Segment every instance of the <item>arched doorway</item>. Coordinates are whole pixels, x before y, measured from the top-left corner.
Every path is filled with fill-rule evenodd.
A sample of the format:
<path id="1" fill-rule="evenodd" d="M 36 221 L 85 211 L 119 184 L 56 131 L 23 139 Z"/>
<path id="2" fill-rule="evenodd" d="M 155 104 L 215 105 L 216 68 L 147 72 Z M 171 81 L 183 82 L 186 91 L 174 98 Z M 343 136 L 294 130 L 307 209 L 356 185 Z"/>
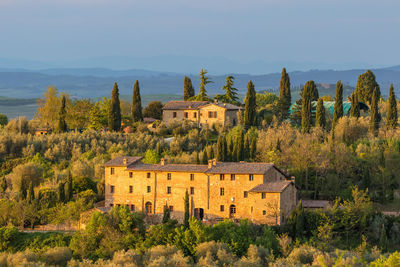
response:
<path id="1" fill-rule="evenodd" d="M 204 212 L 203 208 L 195 208 L 194 211 L 194 216 L 196 219 L 203 220 L 204 216 Z"/>
<path id="2" fill-rule="evenodd" d="M 152 203 L 150 202 L 146 202 L 145 207 L 145 213 L 147 214 L 151 214 L 152 212 Z"/>
<path id="3" fill-rule="evenodd" d="M 231 206 L 230 204 L 229 215 L 230 213 L 230 218 L 234 218 L 236 214 L 236 206 L 232 204 Z"/>

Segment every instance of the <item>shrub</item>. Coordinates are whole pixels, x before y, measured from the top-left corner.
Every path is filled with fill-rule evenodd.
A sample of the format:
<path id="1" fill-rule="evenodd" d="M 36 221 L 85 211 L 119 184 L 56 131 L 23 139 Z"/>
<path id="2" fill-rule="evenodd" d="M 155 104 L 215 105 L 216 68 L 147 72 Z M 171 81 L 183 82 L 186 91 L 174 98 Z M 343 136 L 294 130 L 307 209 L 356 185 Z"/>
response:
<path id="1" fill-rule="evenodd" d="M 72 257 L 72 253 L 70 249 L 66 247 L 54 247 L 56 248 L 51 248 L 44 252 L 42 256 L 45 263 L 49 265 L 66 266 L 68 262 Z"/>

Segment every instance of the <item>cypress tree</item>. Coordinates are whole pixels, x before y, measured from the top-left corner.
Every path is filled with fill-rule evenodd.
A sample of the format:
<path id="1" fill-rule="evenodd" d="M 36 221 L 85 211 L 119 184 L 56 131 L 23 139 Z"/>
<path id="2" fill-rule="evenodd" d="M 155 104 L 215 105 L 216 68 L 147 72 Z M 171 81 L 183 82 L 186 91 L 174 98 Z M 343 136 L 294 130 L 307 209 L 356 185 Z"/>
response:
<path id="1" fill-rule="evenodd" d="M 192 86 L 192 82 L 190 78 L 186 76 L 185 75 L 184 82 L 184 87 L 183 96 L 183 100 L 186 101 L 193 97 L 194 97 L 195 93 L 194 87 Z"/>
<path id="2" fill-rule="evenodd" d="M 282 121 L 288 118 L 290 106 L 291 106 L 291 98 L 290 83 L 290 79 L 288 74 L 287 73 L 285 68 L 283 68 L 282 71 L 280 83 L 280 87 L 279 106 L 279 120 Z"/>
<path id="3" fill-rule="evenodd" d="M 69 172 L 68 171 L 67 180 L 65 184 L 65 199 L 67 202 L 72 200 L 73 196 L 73 189 L 71 173 Z"/>
<path id="4" fill-rule="evenodd" d="M 207 150 L 208 149 L 204 148 L 202 156 L 202 163 L 204 164 L 208 164 L 208 159 Z"/>
<path id="5" fill-rule="evenodd" d="M 388 129 L 392 129 L 396 128 L 398 119 L 397 106 L 397 104 L 393 86 L 391 83 L 389 93 L 389 97 L 387 103 L 387 112 L 386 125 Z"/>
<path id="6" fill-rule="evenodd" d="M 33 183 L 31 182 L 28 189 L 27 194 L 27 199 L 29 203 L 31 203 L 35 200 L 34 191 Z"/>
<path id="7" fill-rule="evenodd" d="M 167 223 L 170 219 L 170 210 L 167 203 L 164 206 L 163 213 L 163 217 L 162 222 L 163 224 Z"/>
<path id="8" fill-rule="evenodd" d="M 208 74 L 207 70 L 203 69 L 201 69 L 200 74 L 200 83 L 199 92 L 195 100 L 200 101 L 205 101 L 209 100 L 209 98 L 207 94 L 206 88 L 205 88 L 207 84 L 212 83 L 212 82 L 209 77 L 206 76 L 207 72 Z"/>
<path id="9" fill-rule="evenodd" d="M 132 100 L 132 121 L 135 122 L 143 121 L 142 108 L 140 91 L 139 84 L 138 80 L 136 80 L 135 84 L 134 84 Z"/>
<path id="10" fill-rule="evenodd" d="M 302 96 L 302 113 L 301 111 L 302 119 L 302 133 L 307 133 L 310 131 L 311 127 L 311 123 L 312 99 L 313 87 L 314 89 L 315 85 L 313 81 L 308 81 L 305 85 L 303 89 Z"/>
<path id="11" fill-rule="evenodd" d="M 196 152 L 196 157 L 195 161 L 196 159 L 196 164 L 199 165 L 200 163 L 199 152 Z"/>
<path id="12" fill-rule="evenodd" d="M 298 205 L 295 211 L 296 216 L 295 227 L 295 237 L 301 239 L 303 236 L 305 225 L 304 210 L 302 205 L 302 201 L 300 200 Z"/>
<path id="13" fill-rule="evenodd" d="M 379 124 L 381 120 L 381 116 L 379 112 L 378 105 L 379 99 L 379 95 L 378 88 L 376 88 L 373 93 L 372 95 L 371 106 L 371 112 L 369 129 L 371 133 L 372 133 L 376 136 L 378 133 L 379 128 Z"/>
<path id="14" fill-rule="evenodd" d="M 239 105 L 239 99 L 237 95 L 237 93 L 238 89 L 233 87 L 234 83 L 234 78 L 233 76 L 230 76 L 226 77 L 226 83 L 223 87 L 222 89 L 225 91 L 225 95 L 222 97 L 222 101 L 226 103 L 229 103 Z"/>
<path id="15" fill-rule="evenodd" d="M 324 105 L 322 97 L 321 99 L 320 97 L 317 104 L 316 117 L 316 126 L 321 128 L 324 129 L 326 128 L 326 117 Z"/>
<path id="16" fill-rule="evenodd" d="M 119 91 L 117 83 L 115 81 L 114 86 L 112 92 L 111 101 L 111 105 L 109 111 L 108 118 L 108 122 L 109 130 L 112 131 L 119 131 L 121 127 L 121 113 L 119 95 Z"/>
<path id="17" fill-rule="evenodd" d="M 66 99 L 65 95 L 63 95 L 61 100 L 61 104 L 59 114 L 58 122 L 56 131 L 59 133 L 63 133 L 67 132 L 67 125 L 65 120 L 66 118 Z"/>
<path id="18" fill-rule="evenodd" d="M 189 200 L 189 196 L 187 188 L 186 190 L 184 200 L 184 222 L 183 224 L 185 228 L 188 228 L 189 226 L 190 211 Z"/>
<path id="19" fill-rule="evenodd" d="M 351 103 L 350 116 L 352 117 L 359 118 L 360 116 L 360 109 L 359 105 L 358 96 L 354 91 L 353 93 L 350 98 L 351 98 Z"/>
<path id="20" fill-rule="evenodd" d="M 244 153 L 243 158 L 245 160 L 249 160 L 250 158 L 250 142 L 249 137 L 250 139 L 249 135 L 245 135 L 244 140 L 243 155 Z"/>
<path id="21" fill-rule="evenodd" d="M 386 225 L 382 224 L 381 232 L 379 240 L 379 247 L 383 252 L 387 251 L 388 245 L 388 240 L 386 232 L 385 226 Z"/>
<path id="22" fill-rule="evenodd" d="M 248 85 L 247 86 L 247 92 L 245 102 L 244 121 L 244 125 L 246 129 L 247 129 L 252 126 L 256 126 L 257 119 L 256 108 L 256 93 L 254 87 L 253 81 L 249 81 Z"/>
<path id="23" fill-rule="evenodd" d="M 234 161 L 233 152 L 234 154 L 234 144 L 231 136 L 230 138 L 226 138 L 227 148 L 226 152 L 227 151 L 226 155 L 225 160 L 229 162 L 232 161 Z"/>
<path id="24" fill-rule="evenodd" d="M 372 102 L 372 98 L 373 92 L 376 88 L 377 90 L 377 94 L 378 100 L 381 96 L 380 89 L 373 72 L 369 70 L 366 71 L 366 72 L 360 75 L 359 75 L 356 86 L 355 92 L 358 96 L 359 101 L 360 101 L 371 104 Z"/>
<path id="25" fill-rule="evenodd" d="M 162 149 L 161 144 L 159 141 L 156 146 L 156 151 L 159 156 L 161 156 L 162 153 Z"/>
<path id="26" fill-rule="evenodd" d="M 21 179 L 21 181 L 19 189 L 20 198 L 23 200 L 26 199 L 27 193 L 27 189 L 25 184 L 25 180 L 23 179 Z"/>
<path id="27" fill-rule="evenodd" d="M 65 184 L 61 182 L 60 182 L 58 186 L 57 194 L 58 198 L 58 201 L 62 203 L 66 202 L 65 201 Z"/>
<path id="28" fill-rule="evenodd" d="M 250 144 L 250 159 L 253 160 L 255 159 L 257 146 L 257 139 L 253 137 Z"/>
<path id="29" fill-rule="evenodd" d="M 332 130 L 334 129 L 338 121 L 342 116 L 343 118 L 343 83 L 342 85 L 341 81 L 338 81 L 336 85 L 336 94 L 335 101 L 333 118 L 332 123 Z"/>
<path id="30" fill-rule="evenodd" d="M 225 153 L 224 140 L 224 136 L 219 135 L 221 136 L 218 137 L 217 146 L 217 155 L 216 157 L 217 161 L 221 161 L 221 162 L 225 161 Z"/>
<path id="31" fill-rule="evenodd" d="M 243 129 L 241 129 L 238 138 L 237 136 L 236 145 L 236 161 L 243 161 L 244 159 L 244 134 Z"/>
<path id="32" fill-rule="evenodd" d="M 215 155 L 214 154 L 214 150 L 212 145 L 211 145 L 209 154 L 208 155 L 209 159 L 214 159 Z"/>

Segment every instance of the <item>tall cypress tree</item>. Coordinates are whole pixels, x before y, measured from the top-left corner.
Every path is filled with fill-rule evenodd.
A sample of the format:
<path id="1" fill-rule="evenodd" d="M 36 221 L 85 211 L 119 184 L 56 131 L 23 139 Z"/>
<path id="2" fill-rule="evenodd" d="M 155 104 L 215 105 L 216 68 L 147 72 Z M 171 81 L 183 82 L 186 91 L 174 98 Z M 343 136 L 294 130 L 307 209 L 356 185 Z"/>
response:
<path id="1" fill-rule="evenodd" d="M 25 183 L 26 183 L 24 179 L 21 179 L 21 181 L 19 189 L 19 193 L 20 199 L 25 200 L 27 195 L 27 189 Z"/>
<path id="2" fill-rule="evenodd" d="M 112 131 L 119 131 L 121 127 L 121 112 L 119 96 L 119 91 L 117 83 L 115 81 L 114 86 L 112 92 L 111 101 L 111 105 L 109 111 L 108 118 L 108 122 L 109 130 Z"/>
<path id="3" fill-rule="evenodd" d="M 236 161 L 243 161 L 244 159 L 244 133 L 243 129 L 241 129 L 237 138 L 236 143 Z"/>
<path id="4" fill-rule="evenodd" d="M 65 184 L 65 199 L 67 202 L 72 200 L 73 196 L 73 187 L 71 173 L 69 172 L 68 171 L 67 180 Z"/>
<path id="5" fill-rule="evenodd" d="M 229 103 L 239 105 L 240 103 L 237 94 L 238 89 L 233 87 L 234 83 L 234 78 L 233 76 L 230 76 L 226 77 L 226 83 L 223 87 L 222 89 L 225 91 L 225 95 L 223 95 L 222 100 L 222 102 L 227 103 Z"/>
<path id="6" fill-rule="evenodd" d="M 141 98 L 139 84 L 138 80 L 136 80 L 135 84 L 134 84 L 132 100 L 132 121 L 134 122 L 138 122 L 143 120 L 142 109 Z"/>
<path id="7" fill-rule="evenodd" d="M 189 77 L 185 76 L 184 80 L 184 84 L 183 99 L 185 101 L 189 100 L 190 98 L 195 96 L 195 91 L 193 86 L 192 83 L 191 79 Z"/>
<path id="8" fill-rule="evenodd" d="M 305 85 L 302 92 L 302 109 L 301 113 L 302 117 L 302 133 L 307 133 L 310 131 L 311 127 L 311 120 L 312 102 L 312 98 L 313 88 L 315 88 L 315 83 L 312 81 L 308 81 Z"/>
<path id="9" fill-rule="evenodd" d="M 1 178 L 0 179 L 0 193 L 4 193 L 7 189 L 7 182 L 5 176 Z"/>
<path id="10" fill-rule="evenodd" d="M 332 123 L 332 130 L 334 129 L 338 121 L 342 116 L 343 118 L 343 83 L 342 85 L 341 81 L 337 81 L 336 88 L 336 94 L 335 101 L 333 118 Z"/>
<path id="11" fill-rule="evenodd" d="M 60 182 L 58 186 L 57 194 L 58 198 L 58 201 L 64 203 L 65 201 L 65 184 L 61 182 Z"/>
<path id="12" fill-rule="evenodd" d="M 388 129 L 392 129 L 396 128 L 398 119 L 398 115 L 396 97 L 394 91 L 393 84 L 391 84 L 390 87 L 389 93 L 389 97 L 387 103 L 387 112 L 386 125 Z"/>
<path id="13" fill-rule="evenodd" d="M 28 189 L 27 194 L 27 199 L 29 203 L 31 203 L 35 200 L 34 191 L 33 183 L 31 182 Z"/>
<path id="14" fill-rule="evenodd" d="M 287 73 L 285 68 L 283 68 L 282 71 L 280 83 L 280 87 L 279 106 L 279 117 L 280 121 L 282 121 L 288 118 L 290 106 L 291 106 L 291 98 L 290 83 L 290 79 L 288 74 Z"/>
<path id="15" fill-rule="evenodd" d="M 378 133 L 379 128 L 379 124 L 381 120 L 381 116 L 379 112 L 378 105 L 379 101 L 379 97 L 380 93 L 377 91 L 380 89 L 376 88 L 373 93 L 372 95 L 371 104 L 371 112 L 369 129 L 371 133 L 372 133 L 376 136 Z"/>
<path id="16" fill-rule="evenodd" d="M 205 147 L 203 151 L 202 158 L 202 164 L 208 164 L 208 159 L 207 148 Z"/>
<path id="17" fill-rule="evenodd" d="M 250 145 L 250 159 L 253 160 L 255 159 L 256 155 L 257 143 L 257 139 L 253 137 L 251 140 Z"/>
<path id="18" fill-rule="evenodd" d="M 184 200 L 184 222 L 183 224 L 185 228 L 188 228 L 189 226 L 190 211 L 189 200 L 189 196 L 187 188 L 186 190 Z"/>
<path id="19" fill-rule="evenodd" d="M 246 129 L 247 129 L 252 126 L 256 126 L 257 119 L 256 104 L 256 93 L 254 87 L 253 81 L 249 81 L 247 87 L 247 92 L 245 102 L 244 121 L 244 125 Z"/>
<path id="20" fill-rule="evenodd" d="M 358 96 L 354 91 L 350 98 L 351 99 L 351 103 L 350 116 L 352 117 L 359 118 L 360 116 L 360 109 L 359 105 Z"/>
<path id="21" fill-rule="evenodd" d="M 65 95 L 63 95 L 61 100 L 61 104 L 59 114 L 58 122 L 56 131 L 59 133 L 62 133 L 67 132 L 66 115 L 66 99 Z"/>
<path id="22" fill-rule="evenodd" d="M 321 128 L 324 129 L 326 128 L 326 117 L 324 105 L 322 97 L 321 99 L 320 97 L 317 104 L 316 115 L 316 126 Z"/>
<path id="23" fill-rule="evenodd" d="M 212 82 L 208 76 L 205 75 L 208 73 L 207 70 L 203 69 L 201 69 L 200 74 L 200 83 L 199 92 L 195 100 L 200 101 L 208 101 L 209 99 L 207 92 L 205 87 L 206 87 L 207 84 L 212 83 Z"/>
<path id="24" fill-rule="evenodd" d="M 170 219 L 170 210 L 167 203 L 164 205 L 163 216 L 162 222 L 163 224 L 167 223 Z"/>
<path id="25" fill-rule="evenodd" d="M 217 153 L 216 157 L 217 161 L 225 162 L 225 156 L 226 152 L 225 149 L 226 146 L 224 145 L 225 141 L 225 137 L 221 135 L 218 137 L 217 146 Z"/>

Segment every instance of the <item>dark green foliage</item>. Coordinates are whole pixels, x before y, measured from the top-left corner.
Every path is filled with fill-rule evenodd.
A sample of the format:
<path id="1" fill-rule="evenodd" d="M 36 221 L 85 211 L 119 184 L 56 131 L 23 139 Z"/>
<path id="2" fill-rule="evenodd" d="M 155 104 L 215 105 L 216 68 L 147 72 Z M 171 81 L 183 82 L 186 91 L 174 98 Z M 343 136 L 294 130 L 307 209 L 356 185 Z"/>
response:
<path id="1" fill-rule="evenodd" d="M 58 200 L 58 197 L 56 191 L 51 188 L 41 188 L 39 191 L 38 195 L 39 205 L 41 209 L 44 209 L 53 207 L 57 204 Z"/>
<path id="2" fill-rule="evenodd" d="M 29 203 L 31 203 L 35 200 L 34 189 L 33 183 L 31 182 L 28 189 L 27 194 L 27 198 L 26 198 Z"/>
<path id="3" fill-rule="evenodd" d="M 97 191 L 96 183 L 90 178 L 88 177 L 74 177 L 73 180 L 73 192 L 75 193 L 79 193 L 87 190 L 91 190 L 95 192 Z"/>
<path id="4" fill-rule="evenodd" d="M 314 81 L 308 81 L 305 85 L 302 92 L 302 107 L 301 111 L 302 119 L 301 121 L 302 125 L 302 133 L 307 133 L 310 131 L 311 127 L 311 121 L 312 101 L 312 95 L 314 91 L 314 88 L 316 88 Z"/>
<path id="5" fill-rule="evenodd" d="M 200 163 L 199 152 L 196 152 L 196 155 L 195 162 L 198 166 Z"/>
<path id="6" fill-rule="evenodd" d="M 4 177 L 1 177 L 0 180 L 0 194 L 5 192 L 7 189 L 7 183 L 5 175 Z"/>
<path id="7" fill-rule="evenodd" d="M 0 113 L 0 126 L 4 126 L 8 124 L 8 119 L 6 115 Z"/>
<path id="8" fill-rule="evenodd" d="M 186 228 L 190 227 L 189 226 L 190 211 L 189 196 L 188 190 L 186 190 L 184 200 L 184 219 L 183 226 Z"/>
<path id="9" fill-rule="evenodd" d="M 326 128 L 326 117 L 325 110 L 322 97 L 321 99 L 320 97 L 317 104 L 316 113 L 316 126 L 321 128 L 324 129 Z"/>
<path id="10" fill-rule="evenodd" d="M 305 217 L 304 210 L 302 205 L 302 201 L 300 200 L 296 208 L 292 213 L 289 218 L 288 222 L 292 227 L 292 233 L 295 238 L 302 239 L 304 235 L 305 231 Z"/>
<path id="11" fill-rule="evenodd" d="M 388 129 L 392 129 L 396 128 L 398 119 L 398 115 L 396 97 L 394 91 L 393 84 L 390 85 L 389 96 L 387 106 L 386 126 L 387 126 Z"/>
<path id="12" fill-rule="evenodd" d="M 192 82 L 190 78 L 186 76 L 185 75 L 184 81 L 184 85 L 183 100 L 186 101 L 190 99 L 190 98 L 195 96 L 195 90 L 193 86 L 192 87 Z"/>
<path id="13" fill-rule="evenodd" d="M 63 133 L 67 131 L 66 116 L 67 115 L 66 110 L 66 98 L 64 94 L 61 99 L 61 103 L 60 110 L 58 116 L 58 121 L 57 125 L 56 132 L 61 133 Z"/>
<path id="14" fill-rule="evenodd" d="M 144 108 L 143 113 L 143 117 L 147 117 L 152 118 L 159 120 L 163 119 L 162 118 L 162 110 L 163 106 L 161 102 L 162 101 L 152 101 Z"/>
<path id="15" fill-rule="evenodd" d="M 234 78 L 233 76 L 230 76 L 226 77 L 226 83 L 223 87 L 222 89 L 226 92 L 225 93 L 224 95 L 218 95 L 214 98 L 224 103 L 228 103 L 236 105 L 240 105 L 239 99 L 237 95 L 237 93 L 238 89 L 233 87 L 234 83 Z"/>
<path id="16" fill-rule="evenodd" d="M 167 223 L 170 219 L 170 210 L 167 203 L 164 206 L 163 211 L 163 215 L 162 222 L 163 224 Z"/>
<path id="17" fill-rule="evenodd" d="M 225 156 L 227 153 L 226 149 L 227 151 L 226 137 L 221 135 L 218 137 L 217 146 L 217 152 L 216 157 L 217 161 L 221 161 L 222 162 L 226 161 Z"/>
<path id="18" fill-rule="evenodd" d="M 58 186 L 57 195 L 58 197 L 58 201 L 61 202 L 65 202 L 65 184 L 62 182 L 60 182 Z"/>
<path id="19" fill-rule="evenodd" d="M 254 85 L 252 81 L 249 81 L 248 85 L 247 86 L 247 92 L 245 101 L 244 122 L 244 126 L 247 128 L 258 125 L 257 124 L 257 120 L 256 103 L 256 95 Z"/>
<path id="20" fill-rule="evenodd" d="M 256 158 L 257 146 L 257 140 L 256 138 L 252 138 L 250 142 L 249 154 L 249 158 L 250 160 L 254 160 Z"/>
<path id="21" fill-rule="evenodd" d="M 200 74 L 200 84 L 199 91 L 198 95 L 192 98 L 192 100 L 201 101 L 209 101 L 210 99 L 208 96 L 206 88 L 206 85 L 212 82 L 208 76 L 205 75 L 208 73 L 207 70 L 203 69 L 201 69 Z"/>
<path id="22" fill-rule="evenodd" d="M 208 164 L 208 159 L 209 159 L 207 154 L 207 150 L 205 147 L 202 154 L 202 164 Z"/>
<path id="23" fill-rule="evenodd" d="M 121 127 L 121 112 L 119 96 L 119 91 L 117 83 L 114 83 L 114 86 L 112 91 L 111 102 L 108 115 L 108 126 L 110 131 L 120 131 Z"/>
<path id="24" fill-rule="evenodd" d="M 138 80 L 136 80 L 135 84 L 134 84 L 132 100 L 132 111 L 131 109 L 132 115 L 132 121 L 135 122 L 141 121 L 143 120 L 142 109 L 141 98 L 139 84 Z"/>
<path id="25" fill-rule="evenodd" d="M 21 200 L 27 199 L 26 198 L 27 194 L 27 190 L 26 183 L 25 179 L 21 179 L 20 186 L 18 190 L 19 196 Z"/>
<path id="26" fill-rule="evenodd" d="M 332 123 L 332 130 L 334 129 L 338 121 L 342 116 L 343 118 L 343 83 L 342 85 L 341 81 L 338 81 L 336 85 L 336 94 L 335 101 L 333 118 Z"/>
<path id="27" fill-rule="evenodd" d="M 370 132 L 374 134 L 375 136 L 378 134 L 379 126 L 381 119 L 381 115 L 380 115 L 378 106 L 379 102 L 379 97 L 380 93 L 377 91 L 380 89 L 376 88 L 373 93 L 372 96 L 371 104 L 371 108 L 370 123 L 369 128 Z"/>
<path id="28" fill-rule="evenodd" d="M 291 96 L 290 83 L 290 79 L 288 73 L 287 73 L 285 68 L 283 68 L 282 71 L 280 83 L 279 107 L 279 111 L 278 116 L 280 121 L 282 121 L 288 118 L 289 113 L 289 109 L 291 105 Z"/>
<path id="29" fill-rule="evenodd" d="M 388 248 L 388 238 L 386 232 L 385 226 L 386 225 L 382 224 L 381 233 L 379 240 L 379 248 L 384 252 L 386 252 Z"/>
<path id="30" fill-rule="evenodd" d="M 241 127 L 239 134 L 234 142 L 234 152 L 232 156 L 232 161 L 237 161 L 235 162 L 243 161 L 244 159 L 244 131 Z"/>
<path id="31" fill-rule="evenodd" d="M 70 172 L 68 172 L 67 179 L 65 185 L 65 199 L 67 202 L 71 200 L 72 200 L 73 196 L 73 183 L 72 178 Z"/>
<path id="32" fill-rule="evenodd" d="M 351 103 L 350 116 L 352 117 L 359 118 L 360 116 L 360 109 L 359 105 L 358 96 L 356 93 L 353 93 L 350 98 L 351 98 Z"/>
<path id="33" fill-rule="evenodd" d="M 372 98 L 374 90 L 376 89 L 377 91 L 376 93 L 378 98 L 382 97 L 381 96 L 380 88 L 376 80 L 375 76 L 373 72 L 369 70 L 362 74 L 358 77 L 355 93 L 357 94 L 359 101 L 366 103 L 372 104 Z"/>

